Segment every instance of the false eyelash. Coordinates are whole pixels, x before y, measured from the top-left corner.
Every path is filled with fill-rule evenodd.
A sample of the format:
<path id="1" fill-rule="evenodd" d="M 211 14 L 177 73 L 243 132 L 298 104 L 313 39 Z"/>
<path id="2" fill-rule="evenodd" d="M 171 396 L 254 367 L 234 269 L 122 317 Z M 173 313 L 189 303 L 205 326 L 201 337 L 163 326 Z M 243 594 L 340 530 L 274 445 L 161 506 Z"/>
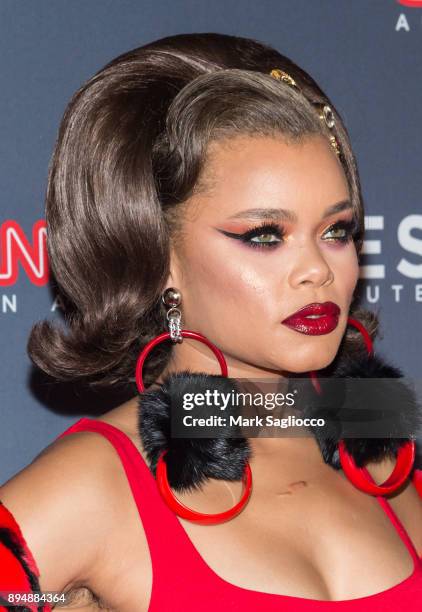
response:
<path id="1" fill-rule="evenodd" d="M 279 244 L 279 241 L 264 244 L 264 243 L 251 242 L 251 238 L 261 235 L 265 233 L 270 233 L 276 235 L 281 241 L 285 234 L 285 230 L 275 223 L 265 222 L 255 227 L 242 234 L 239 234 L 227 231 L 220 230 L 223 234 L 240 241 L 253 248 L 270 248 Z"/>
<path id="2" fill-rule="evenodd" d="M 279 244 L 283 239 L 285 235 L 285 230 L 275 223 L 265 222 L 249 230 L 245 233 L 238 236 L 241 241 L 245 243 L 249 246 L 253 248 L 273 248 Z M 264 243 L 254 242 L 250 239 L 259 236 L 263 234 L 274 234 L 279 240 L 268 243 Z"/>
<path id="3" fill-rule="evenodd" d="M 358 221 L 354 216 L 350 221 L 342 220 L 335 223 L 330 226 L 327 230 L 327 232 L 337 229 L 343 229 L 346 231 L 345 236 L 337 238 L 329 239 L 337 242 L 346 243 L 351 240 L 355 241 L 360 235 L 360 229 Z"/>
<path id="4" fill-rule="evenodd" d="M 242 234 L 238 234 L 230 232 L 223 231 L 224 234 L 239 240 L 252 248 L 273 248 L 281 243 L 285 235 L 285 230 L 275 223 L 264 222 Z M 346 243 L 351 239 L 356 240 L 359 233 L 359 225 L 357 220 L 354 216 L 351 221 L 341 220 L 333 224 L 327 228 L 326 232 L 341 229 L 347 230 L 345 236 L 342 237 L 327 239 L 335 242 Z M 265 243 L 253 242 L 251 239 L 263 234 L 274 234 L 279 240 Z"/>

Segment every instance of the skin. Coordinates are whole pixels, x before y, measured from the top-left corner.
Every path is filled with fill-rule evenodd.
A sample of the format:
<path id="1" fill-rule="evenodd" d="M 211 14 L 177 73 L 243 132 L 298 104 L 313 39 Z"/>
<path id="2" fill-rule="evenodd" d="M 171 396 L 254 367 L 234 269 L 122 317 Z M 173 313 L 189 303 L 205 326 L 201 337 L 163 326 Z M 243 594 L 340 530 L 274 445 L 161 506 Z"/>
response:
<path id="1" fill-rule="evenodd" d="M 213 185 L 206 193 L 195 196 L 185 220 L 182 246 L 174 253 L 168 285 L 181 289 L 184 323 L 190 329 L 198 330 L 212 340 L 223 352 L 227 360 L 230 374 L 237 377 L 277 377 L 293 372 L 303 372 L 324 367 L 333 361 L 345 330 L 350 305 L 359 274 L 357 255 L 352 241 L 344 245 L 332 239 L 345 231 L 327 232 L 328 228 L 336 222 L 353 218 L 352 207 L 323 219 L 326 208 L 349 198 L 348 186 L 340 164 L 324 138 L 307 139 L 306 144 L 287 145 L 283 141 L 267 138 L 239 138 L 211 147 L 209 171 Z M 278 222 L 286 231 L 285 239 L 274 248 L 253 248 L 221 233 L 227 231 L 239 234 L 260 224 L 250 213 L 235 221 L 229 218 L 251 208 L 287 208 L 298 216 L 296 222 Z M 341 309 L 338 327 L 331 334 L 311 337 L 279 324 L 283 319 L 308 303 L 328 301 L 336 302 Z M 187 341 L 176 347 L 170 370 L 192 362 L 219 374 L 218 364 L 209 349 L 200 343 Z M 259 240 L 278 239 L 267 235 Z M 295 351 L 285 350 L 294 345 Z"/>
<path id="2" fill-rule="evenodd" d="M 335 357 L 346 328 L 347 316 L 360 272 L 354 243 L 333 240 L 345 231 L 329 229 L 334 222 L 351 219 L 353 212 L 349 207 L 323 219 L 326 208 L 349 199 L 347 182 L 340 164 L 327 141 L 321 136 L 308 137 L 300 143 L 288 143 L 279 138 L 249 136 L 211 145 L 206 170 L 207 188 L 195 194 L 186 204 L 182 239 L 172 251 L 170 273 L 167 284 L 182 291 L 183 327 L 201 332 L 222 350 L 228 364 L 229 376 L 251 378 L 285 377 L 326 367 Z M 384 591 L 410 576 L 414 561 L 376 499 L 356 490 L 343 475 L 325 464 L 314 438 L 251 438 L 253 493 L 245 509 L 233 520 L 209 528 L 179 519 L 189 538 L 214 573 L 231 583 L 246 589 L 320 600 L 356 599 Z M 0 490 L 0 497 L 16 514 L 33 554 L 40 562 L 42 590 L 74 589 L 82 598 L 94 592 L 106 608 L 122 612 L 148 609 L 153 574 L 145 535 L 119 458 L 106 439 L 85 432 L 69 436 L 48 447 L 34 464 Z M 67 501 L 73 482 L 79 517 L 95 517 L 95 521 L 85 520 L 75 544 L 75 531 L 69 528 L 67 575 L 60 564 L 54 565 L 47 543 L 52 539 L 40 524 L 47 524 L 51 533 L 58 510 L 38 521 L 35 509 L 48 482 L 56 481 L 56 489 L 45 491 L 49 499 L 59 500 L 65 473 Z M 297 216 L 296 221 L 282 221 L 285 237 L 276 247 L 251 248 L 222 232 L 241 233 L 260 223 L 249 216 L 234 220 L 230 217 L 253 207 L 288 209 Z M 305 335 L 280 324 L 283 319 L 310 302 L 335 301 L 341 309 L 338 325 L 331 333 L 318 336 Z M 197 510 L 214 514 L 232 506 L 241 497 L 242 483 L 210 480 L 201 491 L 177 496 L 183 503 Z M 419 552 L 422 556 L 422 502 L 410 482 L 389 500 Z M 169 372 L 184 369 L 221 373 L 211 350 L 198 342 L 185 340 L 174 346 L 173 357 L 158 382 Z M 98 418 L 123 430 L 146 458 L 136 430 L 136 398 Z M 393 469 L 391 460 L 367 467 L 378 483 L 385 479 Z M 64 541 L 66 526 L 73 519 L 68 503 L 63 503 L 58 535 Z M 37 490 L 37 504 L 27 504 L 29 484 Z M 91 465 L 92 481 L 80 481 L 84 465 Z M 82 610 L 93 610 L 97 605 L 87 600 Z"/>

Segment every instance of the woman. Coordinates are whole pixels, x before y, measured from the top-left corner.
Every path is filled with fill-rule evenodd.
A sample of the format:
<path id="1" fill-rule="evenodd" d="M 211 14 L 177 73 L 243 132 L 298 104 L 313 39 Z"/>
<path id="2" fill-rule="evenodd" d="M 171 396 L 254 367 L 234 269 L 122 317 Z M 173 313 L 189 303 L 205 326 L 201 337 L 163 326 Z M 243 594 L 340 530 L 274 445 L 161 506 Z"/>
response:
<path id="1" fill-rule="evenodd" d="M 34 326 L 28 350 L 36 365 L 58 380 L 83 381 L 102 388 L 118 387 L 131 394 L 130 400 L 96 419 L 81 419 L 41 453 L 34 462 L 0 488 L 0 498 L 16 537 L 14 559 L 26 556 L 26 573 L 41 590 L 68 593 L 66 608 L 128 610 L 304 610 L 336 607 L 348 610 L 419 610 L 422 581 L 422 505 L 407 439 L 346 441 L 340 467 L 340 440 L 319 435 L 280 437 L 232 437 L 175 443 L 168 434 L 169 405 L 185 390 L 199 390 L 210 384 L 221 390 L 230 378 L 289 381 L 297 373 L 318 387 L 318 377 L 338 375 L 400 377 L 400 371 L 367 354 L 368 344 L 376 335 L 378 319 L 355 305 L 364 217 L 356 164 L 345 127 L 331 102 L 308 74 L 275 50 L 257 41 L 219 34 L 191 34 L 168 37 L 122 55 L 106 66 L 74 95 L 64 115 L 50 169 L 47 198 L 48 247 L 52 269 L 68 305 L 67 331 L 47 322 Z M 379 485 L 390 475 L 399 457 L 402 480 L 387 499 Z M 349 479 L 366 463 L 366 476 L 367 493 Z M 409 399 L 408 414 L 412 426 L 418 418 Z M 195 518 L 195 513 L 212 516 L 207 525 Z M 171 337 L 154 345 L 154 339 L 169 330 Z M 192 510 L 186 519 L 177 499 Z M 351 459 L 352 471 L 346 475 L 344 457 Z M 217 518 L 232 507 L 228 521 Z M 193 329 L 201 338 L 185 334 Z"/>

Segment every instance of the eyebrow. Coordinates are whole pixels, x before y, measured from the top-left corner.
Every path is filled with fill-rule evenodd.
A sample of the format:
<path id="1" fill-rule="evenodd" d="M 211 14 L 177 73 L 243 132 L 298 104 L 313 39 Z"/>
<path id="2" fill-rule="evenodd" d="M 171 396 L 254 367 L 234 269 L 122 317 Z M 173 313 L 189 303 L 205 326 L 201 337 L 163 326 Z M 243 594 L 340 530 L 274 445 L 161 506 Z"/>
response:
<path id="1" fill-rule="evenodd" d="M 229 217 L 231 219 L 247 218 L 258 219 L 282 220 L 294 223 L 297 222 L 298 218 L 296 214 L 292 210 L 279 208 L 252 208 L 250 209 L 242 210 Z M 347 210 L 352 208 L 352 204 L 348 199 L 327 207 L 323 214 L 323 219 L 333 214 Z"/>

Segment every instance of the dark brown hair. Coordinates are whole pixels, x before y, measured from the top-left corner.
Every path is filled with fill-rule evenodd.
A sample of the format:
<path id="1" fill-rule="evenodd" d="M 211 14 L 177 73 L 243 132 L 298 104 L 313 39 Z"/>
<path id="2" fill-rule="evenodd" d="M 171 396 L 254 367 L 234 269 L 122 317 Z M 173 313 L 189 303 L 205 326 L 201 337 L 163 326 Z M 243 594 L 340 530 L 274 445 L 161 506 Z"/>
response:
<path id="1" fill-rule="evenodd" d="M 169 247 L 180 235 L 183 217 L 183 203 L 203 186 L 201 182 L 209 142 L 242 134 L 281 136 L 289 140 L 297 140 L 309 134 L 330 134 L 311 102 L 328 103 L 333 110 L 336 122 L 335 133 L 342 152 L 341 160 L 348 183 L 352 202 L 360 229 L 355 241 L 357 252 L 361 252 L 364 217 L 357 167 L 346 129 L 333 104 L 309 75 L 289 59 L 267 45 L 251 39 L 213 33 L 169 36 L 121 55 L 105 66 L 74 94 L 64 113 L 49 171 L 46 201 L 47 239 L 50 266 L 66 304 L 67 329 L 48 321 L 37 323 L 32 330 L 28 345 L 29 355 L 36 365 L 57 380 L 83 380 L 92 385 L 133 385 L 136 359 L 143 346 L 152 338 L 166 329 L 161 295 L 169 272 Z M 155 349 L 145 365 L 144 383 L 149 386 L 164 369 L 171 351 L 171 343 L 164 343 Z M 300 92 L 268 75 L 273 68 L 285 70 L 296 80 Z M 376 333 L 377 317 L 356 309 L 352 314 L 363 321 L 373 337 Z M 345 340 L 356 344 L 356 332 L 349 328 Z"/>

